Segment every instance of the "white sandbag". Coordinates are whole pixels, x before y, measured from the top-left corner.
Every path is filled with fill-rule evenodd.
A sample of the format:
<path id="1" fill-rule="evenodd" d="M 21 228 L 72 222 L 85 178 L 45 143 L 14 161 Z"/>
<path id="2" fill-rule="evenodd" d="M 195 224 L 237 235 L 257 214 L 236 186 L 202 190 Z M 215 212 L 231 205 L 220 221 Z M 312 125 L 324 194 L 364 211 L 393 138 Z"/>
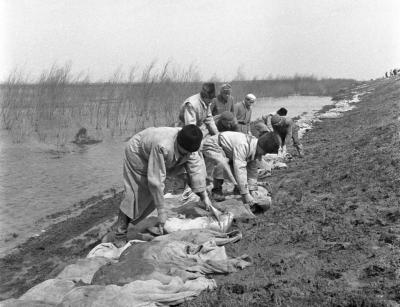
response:
<path id="1" fill-rule="evenodd" d="M 42 301 L 48 303 L 56 304 L 60 303 L 65 295 L 71 290 L 75 287 L 75 283 L 70 280 L 56 279 L 51 279 L 47 280 L 35 286 L 29 290 L 18 299 L 23 300 Z"/>
<path id="2" fill-rule="evenodd" d="M 216 288 L 216 284 L 214 280 L 203 277 L 184 282 L 178 277 L 173 277 L 168 284 L 163 284 L 156 280 L 147 280 L 143 281 L 139 280 L 130 283 L 123 286 L 110 285 L 106 286 L 98 286 L 96 285 L 79 287 L 73 290 L 66 295 L 61 305 L 65 307 L 69 306 L 73 307 L 78 306 L 111 306 L 120 307 L 133 306 L 142 307 L 172 305 L 177 305 L 193 298 L 199 295 L 201 291 L 208 289 L 212 290 Z"/>
<path id="3" fill-rule="evenodd" d="M 253 195 L 256 205 L 257 205 L 264 211 L 268 210 L 270 208 L 272 201 L 271 197 L 268 191 L 265 187 L 259 186 L 257 191 L 253 191 Z"/>
<path id="4" fill-rule="evenodd" d="M 88 253 L 87 258 L 99 257 L 103 257 L 112 260 L 118 260 L 122 252 L 129 247 L 134 244 L 140 242 L 145 242 L 141 240 L 130 240 L 130 241 L 126 243 L 123 247 L 119 248 L 114 245 L 115 244 L 109 243 L 103 243 L 99 244 L 96 246 Z"/>
<path id="5" fill-rule="evenodd" d="M 233 214 L 233 218 L 236 220 L 243 221 L 254 219 L 257 217 L 252 213 L 248 204 L 243 204 L 242 200 L 232 199 L 228 199 L 221 202 L 216 202 L 214 203 L 214 207 L 223 212 L 229 212 Z"/>
<path id="6" fill-rule="evenodd" d="M 111 260 L 104 257 L 95 257 L 89 258 L 80 259 L 75 263 L 67 266 L 56 278 L 75 281 L 81 281 L 85 283 L 90 284 L 95 273 L 100 267 L 106 264 L 111 262 Z"/>
<path id="7" fill-rule="evenodd" d="M 242 235 L 240 231 L 235 230 L 228 233 L 223 233 L 216 231 L 208 229 L 192 229 L 188 230 L 184 230 L 156 237 L 153 240 L 153 242 L 160 241 L 182 241 L 200 245 L 208 241 L 213 240 L 217 246 L 221 246 L 230 243 L 234 243 L 242 239 Z"/>
<path id="8" fill-rule="evenodd" d="M 171 233 L 176 231 L 194 229 L 209 229 L 218 231 L 223 232 L 227 232 L 231 226 L 233 221 L 234 215 L 228 211 L 227 213 L 223 213 L 220 217 L 220 221 L 218 222 L 215 217 L 210 216 L 206 217 L 199 217 L 192 219 L 173 217 L 168 218 L 164 226 L 167 233 Z"/>

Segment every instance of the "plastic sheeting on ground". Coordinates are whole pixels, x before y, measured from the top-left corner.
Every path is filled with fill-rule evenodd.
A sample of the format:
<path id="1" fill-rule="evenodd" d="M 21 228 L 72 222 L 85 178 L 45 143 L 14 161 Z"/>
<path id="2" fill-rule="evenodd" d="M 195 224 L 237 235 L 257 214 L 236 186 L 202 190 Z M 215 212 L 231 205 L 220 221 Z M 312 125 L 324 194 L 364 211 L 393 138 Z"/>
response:
<path id="1" fill-rule="evenodd" d="M 137 280 L 146 280 L 155 279 L 167 284 L 173 276 L 178 276 L 184 281 L 198 278 L 206 274 L 215 273 L 231 273 L 248 266 L 251 264 L 246 260 L 247 254 L 237 258 L 229 258 L 226 254 L 224 247 L 217 246 L 214 240 L 207 241 L 200 245 L 182 241 L 178 241 L 162 240 L 158 239 L 157 241 L 145 242 L 132 245 L 122 253 L 119 262 L 104 266 L 97 271 L 93 279 L 92 283 L 105 285 L 110 284 L 122 285 Z"/>
<path id="2" fill-rule="evenodd" d="M 103 257 L 97 257 L 93 258 L 88 258 L 80 259 L 75 263 L 67 266 L 56 278 L 67 280 L 76 281 L 76 282 L 81 281 L 85 283 L 91 283 L 93 276 L 98 269 L 102 266 L 106 264 L 111 262 L 111 257 L 110 259 Z"/>
<path id="3" fill-rule="evenodd" d="M 197 296 L 205 289 L 216 289 L 216 284 L 214 280 L 202 277 L 198 278 L 195 282 L 191 280 L 184 282 L 178 277 L 173 277 L 168 284 L 164 284 L 157 280 L 136 281 L 123 286 L 111 285 L 105 286 L 95 285 L 76 288 L 68 293 L 64 298 L 61 305 L 65 307 L 86 306 L 108 306 L 119 307 L 134 306 L 141 307 L 175 305 L 186 301 Z"/>
<path id="4" fill-rule="evenodd" d="M 241 233 L 237 231 L 226 234 L 206 229 L 199 229 L 172 233 L 158 237 L 151 242 L 133 240 L 120 249 L 109 243 L 102 243 L 91 250 L 87 257 L 67 266 L 56 278 L 47 280 L 33 287 L 18 299 L 11 299 L 0 302 L 0 306 L 148 306 L 176 305 L 199 295 L 201 291 L 216 289 L 216 282 L 212 279 L 207 279 L 204 275 L 212 273 L 227 273 L 242 269 L 250 265 L 247 259 L 247 255 L 235 258 L 230 258 L 226 255 L 225 248 L 221 245 L 242 239 Z"/>

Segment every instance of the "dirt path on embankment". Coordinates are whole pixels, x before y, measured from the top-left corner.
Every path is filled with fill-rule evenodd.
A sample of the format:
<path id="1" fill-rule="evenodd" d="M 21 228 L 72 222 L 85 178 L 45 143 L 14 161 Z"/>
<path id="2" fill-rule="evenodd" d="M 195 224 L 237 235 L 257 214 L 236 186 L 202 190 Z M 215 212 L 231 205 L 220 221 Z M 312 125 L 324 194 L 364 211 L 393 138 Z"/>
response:
<path id="1" fill-rule="evenodd" d="M 358 88 L 358 92 L 367 94 L 361 96 L 356 108 L 343 114 L 341 118 L 325 119 L 306 134 L 303 141 L 307 157 L 290 162 L 287 170 L 275 171 L 269 181 L 273 188 L 273 207 L 263 216 L 258 218 L 256 223 L 239 225 L 244 235 L 242 241 L 226 247 L 229 253 L 235 255 L 247 253 L 253 258 L 254 266 L 229 276 L 217 277 L 218 291 L 203 294 L 195 301 L 188 303 L 189 306 L 275 306 L 395 306 L 395 302 L 400 303 L 400 102 L 400 80 L 386 79 L 365 83 L 366 87 Z"/>
<path id="2" fill-rule="evenodd" d="M 365 92 L 356 108 L 343 114 L 341 118 L 325 119 L 306 134 L 303 141 L 307 157 L 290 162 L 287 170 L 274 171 L 273 176 L 269 178 L 273 194 L 273 207 L 263 216 L 258 216 L 256 222 L 236 225 L 243 231 L 243 240 L 226 248 L 230 255 L 250 254 L 255 265 L 240 272 L 226 276 L 215 276 L 219 285 L 217 291 L 205 293 L 187 305 L 194 306 L 264 306 L 268 305 L 291 306 L 364 306 L 389 305 L 400 301 L 400 146 L 399 125 L 400 81 L 386 79 L 369 82 L 356 90 L 360 93 Z M 121 196 L 119 192 L 112 198 L 90 200 L 97 205 L 80 204 L 86 209 L 80 215 L 54 225 L 39 237 L 33 238 L 19 247 L 14 253 L 0 260 L 0 299 L 19 296 L 37 283 L 55 276 L 68 264 L 85 255 L 97 241 L 100 232 L 105 231 L 95 226 L 108 221 L 116 214 Z M 354 89 L 349 89 L 343 96 L 352 96 Z"/>

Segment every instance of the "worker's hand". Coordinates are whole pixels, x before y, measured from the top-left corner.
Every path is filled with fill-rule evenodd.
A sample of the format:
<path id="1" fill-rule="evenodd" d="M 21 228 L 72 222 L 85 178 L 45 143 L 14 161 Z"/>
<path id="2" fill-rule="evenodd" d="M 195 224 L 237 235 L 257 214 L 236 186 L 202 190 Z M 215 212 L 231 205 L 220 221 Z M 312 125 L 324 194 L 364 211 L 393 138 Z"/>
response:
<path id="1" fill-rule="evenodd" d="M 163 235 L 164 233 L 164 225 L 168 217 L 165 209 L 163 208 L 161 208 L 157 210 L 158 212 L 158 226 L 160 234 Z"/>
<path id="2" fill-rule="evenodd" d="M 204 205 L 205 205 L 205 209 L 208 211 L 210 211 L 210 209 L 212 205 L 212 203 L 209 197 L 208 196 L 207 194 L 203 199 Z"/>
<path id="3" fill-rule="evenodd" d="M 159 223 L 158 226 L 159 233 L 160 235 L 164 235 L 164 224 Z"/>
<path id="4" fill-rule="evenodd" d="M 252 205 L 256 202 L 255 201 L 253 197 L 254 196 L 252 196 L 248 193 L 244 194 L 242 194 L 242 199 L 243 203 L 248 204 L 251 206 Z"/>

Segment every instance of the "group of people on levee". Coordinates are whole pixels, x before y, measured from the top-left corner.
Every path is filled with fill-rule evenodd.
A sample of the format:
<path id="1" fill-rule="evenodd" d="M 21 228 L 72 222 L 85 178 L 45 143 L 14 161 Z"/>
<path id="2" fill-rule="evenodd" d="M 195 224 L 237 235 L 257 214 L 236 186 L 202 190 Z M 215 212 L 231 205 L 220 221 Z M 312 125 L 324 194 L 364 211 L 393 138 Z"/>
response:
<path id="1" fill-rule="evenodd" d="M 247 94 L 243 101 L 234 103 L 231 93 L 232 89 L 230 84 L 223 84 L 217 96 L 214 83 L 204 83 L 200 92 L 186 99 L 180 107 L 178 127 L 153 127 L 145 129 L 132 137 L 126 144 L 123 171 L 125 194 L 121 204 L 117 222 L 113 227 L 114 236 L 113 242 L 118 248 L 126 243 L 129 223 L 136 224 L 149 215 L 153 210 L 157 209 L 159 231 L 163 234 L 163 226 L 167 218 L 164 202 L 164 189 L 166 176 L 183 175 L 187 184 L 200 198 L 207 210 L 213 205 L 206 187 L 212 183 L 211 198 L 218 202 L 225 199 L 222 188 L 225 178 L 235 183 L 234 193 L 241 195 L 243 202 L 251 206 L 255 203 L 253 192 L 257 190 L 258 162 L 266 153 L 277 153 L 285 144 L 286 139 L 291 137 L 300 155 L 304 153 L 297 137 L 297 127 L 291 119 L 286 118 L 286 109 L 280 109 L 277 113 L 264 116 L 262 122 L 255 127 L 258 138 L 251 133 L 251 120 L 252 106 L 256 100 L 255 94 Z"/>

